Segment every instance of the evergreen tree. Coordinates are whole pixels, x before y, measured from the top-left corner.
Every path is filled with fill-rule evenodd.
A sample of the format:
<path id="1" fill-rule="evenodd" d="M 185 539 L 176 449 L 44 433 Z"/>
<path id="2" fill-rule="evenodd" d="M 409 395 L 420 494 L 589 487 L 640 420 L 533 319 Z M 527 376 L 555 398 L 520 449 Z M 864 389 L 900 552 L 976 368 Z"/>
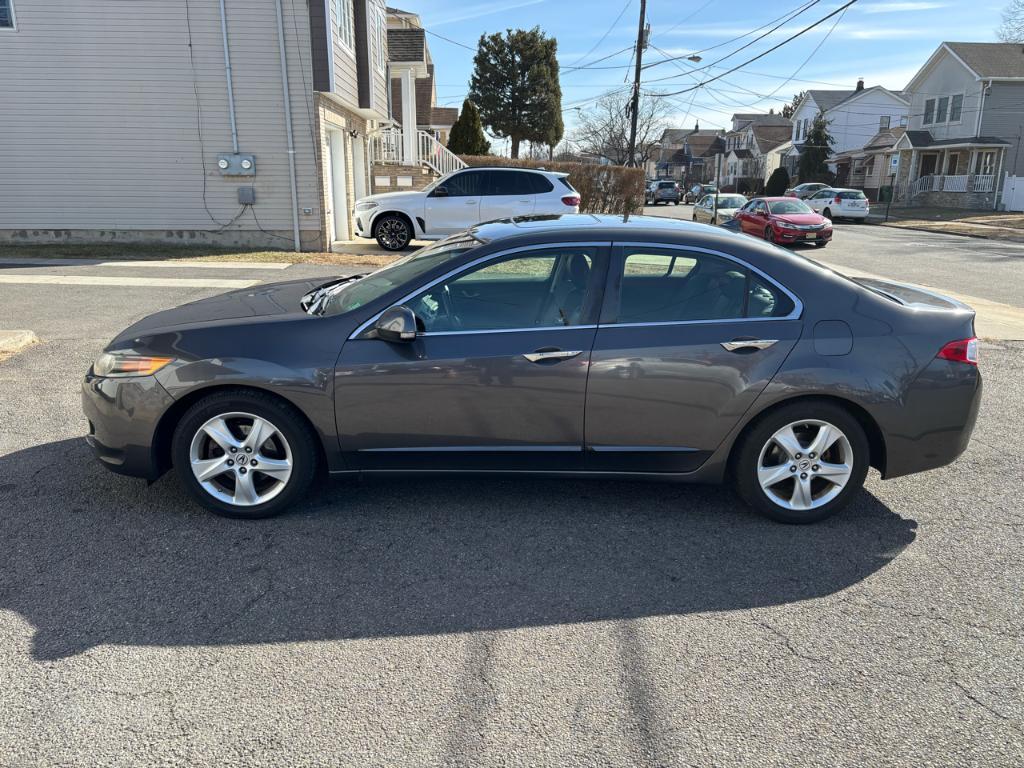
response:
<path id="1" fill-rule="evenodd" d="M 790 180 L 786 167 L 780 166 L 771 173 L 766 184 L 765 191 L 765 196 L 782 196 L 790 185 Z"/>
<path id="2" fill-rule="evenodd" d="M 827 168 L 827 160 L 831 153 L 831 148 L 834 143 L 834 138 L 828 133 L 828 122 L 820 111 L 815 118 L 801 146 L 798 168 L 798 177 L 802 183 L 822 181 L 820 182 L 831 183 L 832 175 Z"/>
<path id="3" fill-rule="evenodd" d="M 490 144 L 486 139 L 483 131 L 479 112 L 471 100 L 467 99 L 463 103 L 461 113 L 450 131 L 447 148 L 457 155 L 485 155 L 489 153 Z"/>
<path id="4" fill-rule="evenodd" d="M 784 105 L 781 112 L 782 116 L 788 118 L 792 118 L 796 111 L 797 106 L 804 96 L 806 92 L 802 91 L 793 96 L 792 101 L 788 104 Z"/>
<path id="5" fill-rule="evenodd" d="M 481 120 L 492 135 L 511 139 L 511 158 L 518 158 L 521 141 L 555 144 L 563 132 L 561 116 L 561 94 L 556 40 L 545 36 L 538 26 L 531 30 L 507 30 L 504 35 L 498 33 L 480 37 L 471 79 L 469 97 L 479 108 Z"/>

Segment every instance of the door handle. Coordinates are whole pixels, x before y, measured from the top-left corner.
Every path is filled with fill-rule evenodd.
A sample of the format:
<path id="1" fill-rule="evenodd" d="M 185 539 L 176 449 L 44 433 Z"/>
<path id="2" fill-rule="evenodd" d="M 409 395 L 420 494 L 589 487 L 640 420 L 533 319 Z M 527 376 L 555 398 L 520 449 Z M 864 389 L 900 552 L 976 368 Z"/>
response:
<path id="1" fill-rule="evenodd" d="M 536 363 L 552 360 L 556 361 L 561 360 L 570 359 L 581 354 L 582 350 L 574 350 L 541 349 L 531 353 L 524 353 L 523 355 L 529 362 Z"/>
<path id="2" fill-rule="evenodd" d="M 721 342 L 721 346 L 727 351 L 734 352 L 740 351 L 745 349 L 756 350 L 761 350 L 766 349 L 776 344 L 778 340 L 762 339 L 737 339 L 729 342 Z"/>
<path id="3" fill-rule="evenodd" d="M 471 201 L 466 201 L 465 205 L 475 205 L 479 202 L 475 200 L 469 200 Z"/>

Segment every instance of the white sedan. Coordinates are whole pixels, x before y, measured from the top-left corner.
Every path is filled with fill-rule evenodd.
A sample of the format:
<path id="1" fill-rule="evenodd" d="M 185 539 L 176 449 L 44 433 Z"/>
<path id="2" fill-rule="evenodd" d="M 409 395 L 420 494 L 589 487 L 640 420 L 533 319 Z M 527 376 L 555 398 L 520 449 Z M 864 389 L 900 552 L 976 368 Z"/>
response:
<path id="1" fill-rule="evenodd" d="M 717 194 L 717 210 L 715 203 L 716 195 L 705 195 L 695 206 L 692 217 L 693 221 L 708 223 L 715 225 L 731 220 L 738 210 L 747 204 L 748 200 L 745 196 L 737 194 Z"/>
<path id="2" fill-rule="evenodd" d="M 374 238 L 382 248 L 394 251 L 405 249 L 413 239 L 436 240 L 467 229 L 481 222 L 522 216 L 578 213 L 580 196 L 567 179 L 567 174 L 536 169 L 497 167 L 473 167 L 452 172 L 419 191 L 376 194 L 360 199 L 355 206 L 356 233 L 359 237 Z"/>
<path id="3" fill-rule="evenodd" d="M 869 202 L 863 191 L 843 188 L 825 188 L 804 199 L 806 203 L 816 212 L 831 220 L 843 218 L 850 219 L 860 223 L 864 221 L 869 213 Z"/>

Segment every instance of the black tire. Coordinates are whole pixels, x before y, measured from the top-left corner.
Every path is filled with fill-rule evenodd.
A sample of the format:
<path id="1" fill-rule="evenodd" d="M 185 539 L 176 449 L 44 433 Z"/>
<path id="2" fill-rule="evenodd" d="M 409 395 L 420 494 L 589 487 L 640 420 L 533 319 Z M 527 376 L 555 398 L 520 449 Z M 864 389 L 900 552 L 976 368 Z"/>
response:
<path id="1" fill-rule="evenodd" d="M 816 248 L 823 248 L 827 246 L 829 241 L 818 241 L 814 243 L 814 244 Z"/>
<path id="2" fill-rule="evenodd" d="M 831 221 L 833 220 L 832 214 L 830 208 L 825 208 L 822 214 L 823 216 Z"/>
<path id="3" fill-rule="evenodd" d="M 865 223 L 866 218 L 862 217 L 858 217 L 853 219 L 854 224 L 861 224 Z"/>
<path id="4" fill-rule="evenodd" d="M 413 232 L 411 226 L 406 218 L 398 214 L 389 213 L 381 216 L 375 221 L 373 234 L 379 246 L 386 250 L 393 251 L 400 251 L 407 248 L 413 238 Z"/>
<path id="5" fill-rule="evenodd" d="M 678 206 L 680 204 L 678 200 L 676 200 L 675 202 L 674 200 L 674 205 Z"/>
<path id="6" fill-rule="evenodd" d="M 696 222 L 697 220 L 695 213 L 693 213 L 691 219 L 692 221 Z"/>
<path id="7" fill-rule="evenodd" d="M 818 400 L 805 400 L 782 406 L 755 420 L 742 435 L 734 450 L 730 470 L 738 494 L 754 510 L 778 522 L 794 524 L 806 524 L 820 521 L 842 510 L 862 488 L 868 469 L 870 453 L 868 440 L 859 422 L 844 408 L 834 403 Z M 774 502 L 758 482 L 757 471 L 762 450 L 776 432 L 791 423 L 811 419 L 827 422 L 844 433 L 852 451 L 852 470 L 849 478 L 838 494 L 822 506 L 804 511 L 792 511 Z"/>
<path id="8" fill-rule="evenodd" d="M 318 465 L 317 436 L 298 410 L 293 406 L 269 394 L 248 390 L 237 390 L 215 393 L 202 399 L 189 408 L 179 421 L 172 436 L 172 461 L 180 483 L 197 503 L 216 514 L 224 517 L 244 519 L 257 519 L 271 517 L 282 513 L 304 496 L 315 477 Z M 292 471 L 282 490 L 266 502 L 247 506 L 239 506 L 222 501 L 205 490 L 191 470 L 190 451 L 193 438 L 205 423 L 216 416 L 239 412 L 253 415 L 269 421 L 283 435 L 291 452 Z"/>
<path id="9" fill-rule="evenodd" d="M 765 228 L 764 239 L 769 242 L 775 244 L 776 242 L 773 229 L 770 226 Z"/>

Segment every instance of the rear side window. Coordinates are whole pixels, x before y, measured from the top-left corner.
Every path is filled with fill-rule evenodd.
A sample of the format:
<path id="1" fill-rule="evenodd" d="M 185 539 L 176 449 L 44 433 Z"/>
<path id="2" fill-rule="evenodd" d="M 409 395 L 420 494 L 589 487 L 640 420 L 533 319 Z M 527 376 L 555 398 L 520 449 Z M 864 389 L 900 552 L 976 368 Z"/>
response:
<path id="1" fill-rule="evenodd" d="M 532 186 L 532 192 L 536 194 L 541 194 L 551 192 L 554 188 L 548 178 L 541 174 L 537 173 L 530 173 L 525 175 L 527 175 Z"/>
<path id="2" fill-rule="evenodd" d="M 646 323 L 727 320 L 762 317 L 785 317 L 795 308 L 792 300 L 776 287 L 744 267 L 730 260 L 704 253 L 666 252 L 655 249 L 633 249 L 625 253 L 617 323 Z"/>
<path id="3" fill-rule="evenodd" d="M 491 195 L 525 195 L 534 194 L 533 178 L 534 174 L 517 171 L 496 170 L 490 172 L 490 179 L 489 188 L 486 194 Z"/>
<path id="4" fill-rule="evenodd" d="M 836 195 L 841 199 L 852 200 L 859 200 L 866 199 L 865 194 L 861 191 L 845 191 L 844 192 L 840 192 Z"/>
<path id="5" fill-rule="evenodd" d="M 571 184 L 566 176 L 561 176 L 563 177 L 558 177 L 559 182 L 567 189 L 575 194 L 577 191 Z"/>

